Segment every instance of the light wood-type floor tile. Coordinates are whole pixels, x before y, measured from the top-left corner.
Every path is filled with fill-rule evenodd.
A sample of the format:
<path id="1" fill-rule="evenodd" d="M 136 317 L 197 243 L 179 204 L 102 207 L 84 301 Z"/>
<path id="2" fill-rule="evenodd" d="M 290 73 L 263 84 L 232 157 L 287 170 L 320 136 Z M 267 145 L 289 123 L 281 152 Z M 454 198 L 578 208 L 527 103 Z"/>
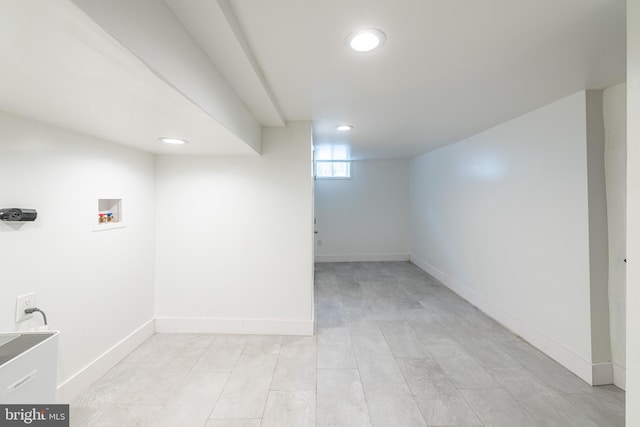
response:
<path id="1" fill-rule="evenodd" d="M 270 335 L 206 334 L 155 334 L 71 402 L 71 427 L 171 426 L 202 427 L 398 427 L 402 426 L 493 427 L 624 427 L 625 393 L 614 386 L 592 387 L 480 311 L 411 263 L 401 262 L 317 263 L 315 275 L 315 335 L 311 337 Z"/>

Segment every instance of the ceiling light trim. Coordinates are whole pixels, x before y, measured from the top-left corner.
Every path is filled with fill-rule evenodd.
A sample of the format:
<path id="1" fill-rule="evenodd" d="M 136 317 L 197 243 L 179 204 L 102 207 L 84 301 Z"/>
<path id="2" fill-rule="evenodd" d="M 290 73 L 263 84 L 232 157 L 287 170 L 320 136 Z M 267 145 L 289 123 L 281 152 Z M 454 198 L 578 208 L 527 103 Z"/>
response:
<path id="1" fill-rule="evenodd" d="M 170 137 L 159 137 L 158 139 L 162 142 L 167 144 L 174 145 L 183 145 L 187 143 L 188 143 L 188 141 L 184 139 L 180 138 Z"/>
<path id="2" fill-rule="evenodd" d="M 353 51 L 359 53 L 367 53 L 378 49 L 385 43 L 387 38 L 384 32 L 375 28 L 366 28 L 351 33 L 345 38 L 345 42 L 348 48 Z"/>

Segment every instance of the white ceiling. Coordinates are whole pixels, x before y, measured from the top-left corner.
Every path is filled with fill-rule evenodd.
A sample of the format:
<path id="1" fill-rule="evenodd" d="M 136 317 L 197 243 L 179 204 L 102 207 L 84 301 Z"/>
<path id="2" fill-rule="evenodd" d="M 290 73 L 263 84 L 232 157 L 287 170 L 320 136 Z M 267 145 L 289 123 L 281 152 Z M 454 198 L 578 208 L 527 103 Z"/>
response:
<path id="1" fill-rule="evenodd" d="M 0 110 L 36 119 L 40 121 L 146 151 L 158 153 L 232 155 L 256 155 L 256 151 L 213 117 L 165 81 L 72 4 L 63 0 L 29 0 L 4 2 L 0 10 Z M 158 142 L 160 136 L 188 138 L 189 144 L 178 147 Z"/>
<path id="2" fill-rule="evenodd" d="M 266 0 L 137 0 L 135 9 L 146 22 L 161 13 L 141 14 L 144 7 L 163 7 L 223 76 L 259 124 L 279 127 L 284 121 L 313 120 L 315 144 L 348 144 L 353 158 L 408 158 L 464 138 L 582 89 L 604 88 L 625 80 L 625 0 L 606 0 Z M 145 59 L 163 53 L 170 60 L 170 39 L 163 40 L 164 46 L 151 35 L 143 44 L 151 55 L 127 45 L 127 38 L 116 33 L 118 14 L 128 11 L 127 1 L 73 0 L 83 13 L 67 0 L 30 0 L 4 3 L 0 15 L 1 49 L 0 109 L 6 110 L 153 152 L 173 149 L 159 147 L 155 138 L 161 134 L 180 134 L 196 141 L 183 151 L 189 154 L 247 154 L 254 152 L 232 132 L 212 113 L 203 97 L 196 103 L 197 87 L 176 81 Z M 388 40 L 380 50 L 359 55 L 346 49 L 344 38 L 355 29 L 377 27 L 386 33 Z M 334 127 L 342 122 L 354 125 L 353 132 L 338 134 Z M 112 22 L 109 33 L 94 22 Z"/>
<path id="3" fill-rule="evenodd" d="M 410 157 L 462 139 L 585 88 L 604 88 L 625 80 L 625 0 L 446 0 L 333 0 L 311 1 L 289 0 L 230 0 L 245 36 L 287 120 L 313 120 L 316 144 L 347 141 L 354 157 Z M 379 51 L 362 54 L 349 52 L 343 40 L 354 29 L 377 27 L 386 33 L 387 41 Z M 333 126 L 344 122 L 352 124 L 354 129 L 348 137 L 336 133 Z"/>

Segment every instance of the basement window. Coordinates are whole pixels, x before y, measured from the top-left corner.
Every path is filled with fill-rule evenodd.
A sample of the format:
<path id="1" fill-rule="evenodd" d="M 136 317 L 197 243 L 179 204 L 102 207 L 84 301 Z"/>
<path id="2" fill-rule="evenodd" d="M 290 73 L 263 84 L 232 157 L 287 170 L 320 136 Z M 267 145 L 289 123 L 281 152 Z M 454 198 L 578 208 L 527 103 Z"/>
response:
<path id="1" fill-rule="evenodd" d="M 346 160 L 316 160 L 316 177 L 319 179 L 346 179 L 351 178 L 351 162 Z"/>

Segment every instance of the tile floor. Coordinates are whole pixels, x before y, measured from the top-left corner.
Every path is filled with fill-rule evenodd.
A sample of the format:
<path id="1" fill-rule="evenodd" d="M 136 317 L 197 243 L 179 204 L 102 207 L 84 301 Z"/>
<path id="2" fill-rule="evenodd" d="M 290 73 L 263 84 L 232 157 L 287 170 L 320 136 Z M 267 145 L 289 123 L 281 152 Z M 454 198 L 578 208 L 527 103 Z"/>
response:
<path id="1" fill-rule="evenodd" d="M 363 426 L 399 427 L 406 426 L 482 426 L 609 427 L 624 426 L 624 392 L 612 386 L 592 387 L 475 309 L 415 266 L 402 262 L 329 263 L 316 266 L 316 301 L 317 333 L 315 337 L 171 334 L 155 334 L 84 393 L 71 406 L 72 426 L 271 427 L 336 426 L 354 427 Z"/>

